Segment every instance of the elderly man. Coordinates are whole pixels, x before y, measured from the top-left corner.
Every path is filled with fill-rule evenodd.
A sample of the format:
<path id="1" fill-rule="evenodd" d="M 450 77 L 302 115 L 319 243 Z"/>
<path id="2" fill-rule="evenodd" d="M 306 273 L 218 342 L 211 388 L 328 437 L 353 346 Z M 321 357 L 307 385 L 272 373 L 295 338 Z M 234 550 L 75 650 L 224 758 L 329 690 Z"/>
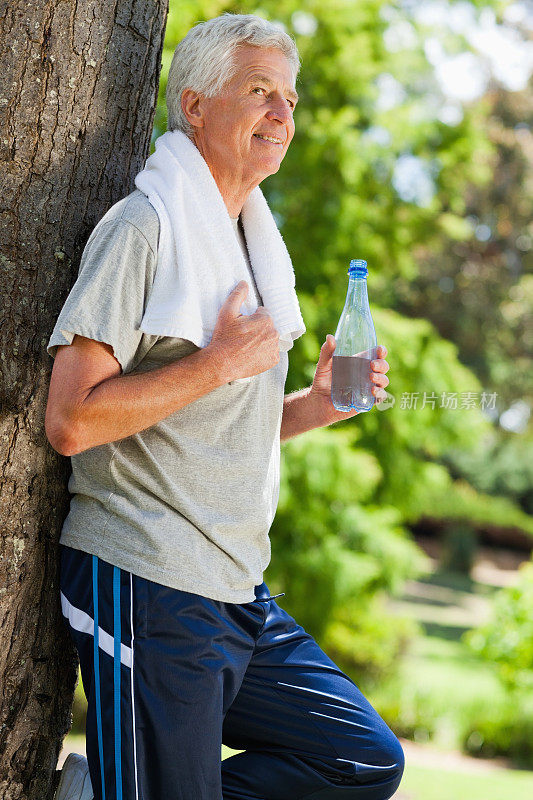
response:
<path id="1" fill-rule="evenodd" d="M 283 391 L 292 341 L 304 332 L 288 255 L 258 184 L 277 171 L 293 137 L 298 55 L 291 37 L 254 16 L 225 15 L 194 27 L 176 49 L 167 86 L 169 125 L 136 181 L 136 189 L 107 212 L 89 238 L 76 282 L 60 314 L 47 348 L 55 359 L 46 414 L 46 433 L 56 451 L 72 457 L 71 506 L 61 534 L 61 604 L 79 654 L 87 701 L 87 765 L 81 755 L 68 758 L 56 796 L 62 800 L 167 800 L 281 800 L 346 798 L 381 800 L 392 796 L 401 780 L 404 754 L 397 739 L 354 684 L 274 600 L 262 578 L 270 557 L 268 534 L 279 495 L 279 440 L 352 416 L 335 411 L 330 399 L 333 336 L 323 344 L 312 387 L 285 398 Z M 382 347 L 372 371 L 376 399 L 383 397 L 388 367 Z M 220 762 L 221 743 L 243 752 Z"/>

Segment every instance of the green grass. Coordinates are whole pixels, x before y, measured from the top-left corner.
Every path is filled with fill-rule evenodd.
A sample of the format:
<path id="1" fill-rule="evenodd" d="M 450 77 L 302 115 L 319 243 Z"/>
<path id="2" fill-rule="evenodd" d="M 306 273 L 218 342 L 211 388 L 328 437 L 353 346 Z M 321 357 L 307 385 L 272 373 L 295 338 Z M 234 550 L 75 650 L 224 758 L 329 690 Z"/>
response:
<path id="1" fill-rule="evenodd" d="M 461 639 L 463 633 L 475 625 L 484 613 L 487 600 L 494 592 L 494 587 L 472 581 L 468 577 L 439 570 L 409 589 L 401 600 L 391 603 L 391 610 L 403 616 L 410 616 L 421 623 L 423 632 L 412 644 L 409 652 L 403 656 L 398 676 L 390 682 L 383 682 L 368 692 L 369 700 L 385 718 L 393 730 L 397 729 L 402 735 L 422 741 L 431 740 L 438 746 L 454 749 L 460 749 L 463 732 L 475 712 L 490 700 L 490 704 L 501 708 L 514 701 L 503 688 L 492 665 L 478 658 Z"/>
<path id="2" fill-rule="evenodd" d="M 432 768 L 411 765 L 407 762 L 399 793 L 406 800 L 530 800 L 533 795 L 533 772 L 526 772 L 502 769 L 485 773 L 445 770 L 436 770 Z"/>
<path id="3" fill-rule="evenodd" d="M 421 690 L 431 693 L 443 710 L 450 710 L 450 700 L 458 710 L 470 705 L 475 698 L 482 699 L 488 697 L 495 699 L 504 697 L 505 692 L 490 664 L 481 661 L 469 651 L 464 643 L 433 635 L 426 635 L 417 641 L 402 668 L 402 676 L 405 681 L 415 685 Z"/>

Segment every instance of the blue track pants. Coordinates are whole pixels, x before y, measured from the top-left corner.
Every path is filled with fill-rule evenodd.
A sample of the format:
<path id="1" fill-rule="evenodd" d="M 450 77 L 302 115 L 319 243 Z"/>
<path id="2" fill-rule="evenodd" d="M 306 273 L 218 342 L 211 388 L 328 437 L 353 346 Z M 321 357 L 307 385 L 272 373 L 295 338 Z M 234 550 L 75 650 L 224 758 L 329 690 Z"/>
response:
<path id="1" fill-rule="evenodd" d="M 394 794 L 402 777 L 404 757 L 399 741 L 354 684 L 317 645 L 313 638 L 270 598 L 266 584 L 256 587 L 256 601 L 242 604 L 220 602 L 151 582 L 89 554 L 61 545 L 61 604 L 80 658 L 83 683 L 88 702 L 86 738 L 88 759 L 95 800 L 343 800 L 385 800 Z M 221 761 L 221 743 L 243 752 Z"/>

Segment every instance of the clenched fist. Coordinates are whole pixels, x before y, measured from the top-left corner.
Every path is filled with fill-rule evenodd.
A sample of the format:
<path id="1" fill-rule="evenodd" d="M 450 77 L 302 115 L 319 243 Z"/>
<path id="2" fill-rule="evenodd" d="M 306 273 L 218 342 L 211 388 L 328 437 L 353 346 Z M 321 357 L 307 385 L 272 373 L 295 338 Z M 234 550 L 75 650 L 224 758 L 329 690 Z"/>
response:
<path id="1" fill-rule="evenodd" d="M 211 341 L 207 348 L 213 353 L 228 381 L 255 375 L 268 370 L 279 362 L 279 336 L 269 312 L 261 306 L 251 315 L 241 315 L 240 309 L 248 294 L 248 284 L 243 279 L 229 295 L 219 312 Z"/>

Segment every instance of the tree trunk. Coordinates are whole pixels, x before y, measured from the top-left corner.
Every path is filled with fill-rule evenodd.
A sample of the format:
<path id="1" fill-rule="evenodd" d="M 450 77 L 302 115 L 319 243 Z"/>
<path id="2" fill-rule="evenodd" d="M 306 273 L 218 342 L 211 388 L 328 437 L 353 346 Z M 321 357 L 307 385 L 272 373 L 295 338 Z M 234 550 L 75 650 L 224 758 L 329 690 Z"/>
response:
<path id="1" fill-rule="evenodd" d="M 52 363 L 45 348 L 62 305 L 77 276 L 80 257 L 88 235 L 105 211 L 134 188 L 133 179 L 148 155 L 156 102 L 168 0 L 4 0 L 0 0 L 2 71 L 0 78 L 0 161 L 0 266 L 4 297 L 0 313 L 0 434 L 1 440 L 0 627 L 0 800 L 51 800 L 56 764 L 64 735 L 69 728 L 77 660 L 60 615 L 58 584 L 58 537 L 70 503 L 66 486 L 71 462 L 53 451 L 44 434 L 44 414 Z"/>

